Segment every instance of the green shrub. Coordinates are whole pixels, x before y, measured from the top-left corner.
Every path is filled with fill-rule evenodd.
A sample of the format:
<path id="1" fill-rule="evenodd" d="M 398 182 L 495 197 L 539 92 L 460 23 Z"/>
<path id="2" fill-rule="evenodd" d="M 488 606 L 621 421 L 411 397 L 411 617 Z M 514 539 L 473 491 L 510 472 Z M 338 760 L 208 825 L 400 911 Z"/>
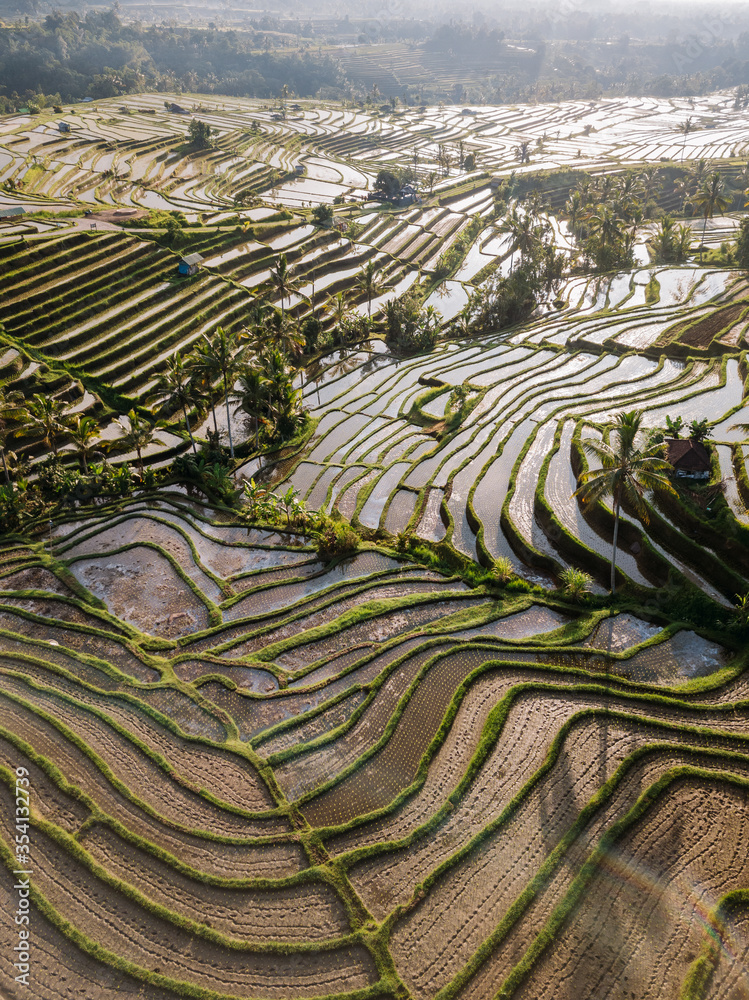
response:
<path id="1" fill-rule="evenodd" d="M 585 595 L 589 593 L 591 588 L 592 580 L 591 576 L 584 571 L 572 567 L 568 567 L 560 573 L 560 577 L 563 593 L 572 600 L 577 602 L 583 599 Z"/>
<path id="2" fill-rule="evenodd" d="M 331 520 L 325 523 L 316 542 L 316 549 L 320 558 L 327 561 L 355 553 L 358 548 L 359 538 L 355 531 L 346 523 L 342 521 L 335 522 Z"/>

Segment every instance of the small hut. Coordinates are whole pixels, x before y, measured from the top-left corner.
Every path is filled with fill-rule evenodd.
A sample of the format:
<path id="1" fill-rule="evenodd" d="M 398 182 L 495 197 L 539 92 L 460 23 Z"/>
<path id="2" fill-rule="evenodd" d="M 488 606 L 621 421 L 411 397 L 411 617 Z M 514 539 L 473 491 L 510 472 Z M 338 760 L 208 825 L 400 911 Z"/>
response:
<path id="1" fill-rule="evenodd" d="M 691 439 L 669 439 L 667 443 L 667 460 L 673 467 L 677 477 L 682 478 L 688 477 L 705 480 L 709 479 L 711 469 L 709 453 L 702 443 Z"/>
<path id="2" fill-rule="evenodd" d="M 194 275 L 198 270 L 200 265 L 204 259 L 200 253 L 193 253 L 182 257 L 177 268 L 180 275 L 189 276 Z"/>

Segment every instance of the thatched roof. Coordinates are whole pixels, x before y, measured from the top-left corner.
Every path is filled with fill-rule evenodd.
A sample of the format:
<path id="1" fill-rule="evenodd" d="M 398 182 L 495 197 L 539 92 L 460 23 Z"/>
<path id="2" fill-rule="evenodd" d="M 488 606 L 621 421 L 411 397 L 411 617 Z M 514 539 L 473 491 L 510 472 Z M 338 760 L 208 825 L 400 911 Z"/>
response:
<path id="1" fill-rule="evenodd" d="M 668 448 L 667 455 L 668 462 L 677 470 L 693 472 L 708 472 L 710 468 L 710 457 L 708 451 L 702 443 L 689 439 L 673 439 L 667 441 Z"/>

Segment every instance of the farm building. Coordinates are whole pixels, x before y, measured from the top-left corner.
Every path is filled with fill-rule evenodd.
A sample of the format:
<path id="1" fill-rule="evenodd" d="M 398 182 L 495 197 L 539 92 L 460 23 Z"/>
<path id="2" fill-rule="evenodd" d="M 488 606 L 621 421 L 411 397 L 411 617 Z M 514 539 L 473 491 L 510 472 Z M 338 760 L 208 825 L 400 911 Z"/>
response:
<path id="1" fill-rule="evenodd" d="M 667 460 L 673 467 L 678 477 L 692 477 L 700 479 L 708 479 L 710 475 L 710 457 L 708 451 L 702 443 L 689 439 L 684 440 L 678 439 L 667 440 Z"/>
<path id="2" fill-rule="evenodd" d="M 25 210 L 23 207 L 17 206 L 0 205 L 0 220 L 10 218 L 18 217 L 25 214 Z"/>
<path id="3" fill-rule="evenodd" d="M 189 276 L 196 273 L 204 258 L 198 253 L 193 253 L 181 258 L 178 267 L 178 274 Z"/>
<path id="4" fill-rule="evenodd" d="M 58 121 L 58 130 L 62 133 L 70 133 L 70 123 L 63 121 Z"/>

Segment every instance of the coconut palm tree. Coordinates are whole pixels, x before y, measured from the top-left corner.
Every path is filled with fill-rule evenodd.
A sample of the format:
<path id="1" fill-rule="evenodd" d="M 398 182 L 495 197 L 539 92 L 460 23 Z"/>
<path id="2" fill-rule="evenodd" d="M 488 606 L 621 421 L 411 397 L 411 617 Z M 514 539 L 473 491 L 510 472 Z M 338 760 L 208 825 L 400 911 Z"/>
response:
<path id="1" fill-rule="evenodd" d="M 178 350 L 173 356 L 166 359 L 165 366 L 165 371 L 158 375 L 153 389 L 148 398 L 149 405 L 154 402 L 170 407 L 178 406 L 182 409 L 193 452 L 197 456 L 197 450 L 190 423 L 189 417 L 188 406 L 194 402 L 195 388 L 189 366 Z"/>
<path id="2" fill-rule="evenodd" d="M 587 218 L 591 234 L 597 237 L 601 245 L 608 246 L 618 243 L 623 239 L 624 229 L 622 222 L 611 208 L 603 204 L 598 206 L 598 210 Z"/>
<path id="3" fill-rule="evenodd" d="M 600 467 L 588 470 L 579 477 L 579 486 L 573 495 L 582 497 L 583 502 L 596 501 L 607 495 L 613 498 L 614 524 L 610 587 L 612 595 L 615 591 L 616 557 L 621 504 L 626 500 L 644 523 L 648 522 L 647 508 L 643 500 L 643 492 L 658 487 L 674 492 L 664 472 L 669 469 L 669 465 L 659 454 L 660 445 L 654 444 L 641 449 L 637 447 L 636 438 L 641 426 L 642 416 L 641 411 L 630 411 L 617 414 L 612 433 L 616 438 L 616 444 L 587 440 L 583 442 L 584 451 L 602 461 Z"/>
<path id="4" fill-rule="evenodd" d="M 679 126 L 677 130 L 684 136 L 682 146 L 682 154 L 681 159 L 684 160 L 686 138 L 690 132 L 696 128 L 690 115 L 683 124 Z"/>
<path id="5" fill-rule="evenodd" d="M 34 435 L 38 436 L 47 448 L 51 449 L 56 458 L 58 452 L 58 437 L 67 431 L 63 418 L 66 404 L 54 397 L 36 393 L 27 405 L 27 426 Z"/>
<path id="6" fill-rule="evenodd" d="M 279 350 L 290 359 L 299 355 L 303 349 L 305 341 L 296 323 L 292 321 L 282 313 L 276 310 L 270 319 L 266 326 L 267 335 L 266 342 Z"/>
<path id="7" fill-rule="evenodd" d="M 202 337 L 197 349 L 203 362 L 212 376 L 212 381 L 220 377 L 223 384 L 231 458 L 234 459 L 234 453 L 229 402 L 229 389 L 234 380 L 237 368 L 241 361 L 242 350 L 239 345 L 239 336 L 237 332 L 228 333 L 219 325 L 210 339 Z"/>
<path id="8" fill-rule="evenodd" d="M 348 313 L 348 309 L 343 291 L 340 291 L 329 297 L 326 302 L 326 307 L 329 314 L 335 321 L 337 327 Z"/>
<path id="9" fill-rule="evenodd" d="M 366 265 L 364 269 L 357 279 L 357 284 L 364 293 L 368 304 L 368 314 L 371 319 L 371 311 L 372 299 L 381 291 L 382 285 L 377 279 L 377 266 L 374 260 L 370 260 Z"/>
<path id="10" fill-rule="evenodd" d="M 573 235 L 577 235 L 585 216 L 585 208 L 582 194 L 579 190 L 575 190 L 565 204 L 564 210 L 567 215 L 570 230 Z"/>
<path id="11" fill-rule="evenodd" d="M 68 426 L 69 435 L 82 460 L 84 474 L 88 475 L 88 457 L 93 449 L 94 441 L 98 438 L 99 428 L 97 421 L 90 415 L 75 414 Z"/>
<path id="12" fill-rule="evenodd" d="M 516 206 L 512 206 L 503 221 L 498 225 L 497 229 L 499 233 L 509 235 L 511 242 L 510 273 L 513 269 L 514 259 L 514 254 L 523 238 L 525 223 L 524 217 L 519 214 Z"/>
<path id="13" fill-rule="evenodd" d="M 268 391 L 270 382 L 259 367 L 248 363 L 242 368 L 238 379 L 237 388 L 233 394 L 233 398 L 238 404 L 234 411 L 235 415 L 241 411 L 254 420 L 256 450 L 259 450 L 259 420 L 264 417 L 268 410 Z"/>
<path id="14" fill-rule="evenodd" d="M 521 164 L 530 162 L 531 141 L 523 140 L 514 148 L 514 154 Z"/>
<path id="15" fill-rule="evenodd" d="M 704 218 L 700 255 L 702 260 L 702 256 L 707 220 L 712 218 L 716 209 L 722 214 L 730 206 L 731 200 L 725 196 L 725 187 L 720 174 L 716 170 L 697 193 L 693 195 L 692 201 L 696 208 L 700 210 Z"/>
<path id="16" fill-rule="evenodd" d="M 292 276 L 290 268 L 288 267 L 286 254 L 280 254 L 275 266 L 271 271 L 271 278 L 280 297 L 282 314 L 285 314 L 285 302 L 298 287 L 298 282 Z"/>
<path id="17" fill-rule="evenodd" d="M 689 176 L 681 179 L 676 180 L 674 184 L 674 191 L 678 198 L 681 204 L 681 211 L 685 213 L 687 205 L 691 206 L 691 199 L 692 185 Z"/>
<path id="18" fill-rule="evenodd" d="M 8 392 L 5 387 L 0 386 L 0 453 L 6 485 L 10 485 L 10 477 L 6 458 L 7 440 L 14 425 L 25 422 L 28 418 L 28 413 L 24 404 L 24 395 L 19 391 Z"/>
<path id="19" fill-rule="evenodd" d="M 649 167 L 644 170 L 640 176 L 639 180 L 642 188 L 643 200 L 645 204 L 649 201 L 661 190 L 662 184 L 660 180 L 660 170 L 656 167 Z"/>
<path id="20" fill-rule="evenodd" d="M 124 424 L 119 418 L 114 421 L 122 428 L 123 435 L 113 443 L 119 451 L 135 451 L 137 456 L 139 475 L 142 480 L 144 477 L 143 452 L 150 444 L 154 443 L 163 446 L 164 442 L 154 436 L 157 425 L 152 424 L 138 413 L 136 409 L 131 409 L 127 415 L 128 425 Z"/>

